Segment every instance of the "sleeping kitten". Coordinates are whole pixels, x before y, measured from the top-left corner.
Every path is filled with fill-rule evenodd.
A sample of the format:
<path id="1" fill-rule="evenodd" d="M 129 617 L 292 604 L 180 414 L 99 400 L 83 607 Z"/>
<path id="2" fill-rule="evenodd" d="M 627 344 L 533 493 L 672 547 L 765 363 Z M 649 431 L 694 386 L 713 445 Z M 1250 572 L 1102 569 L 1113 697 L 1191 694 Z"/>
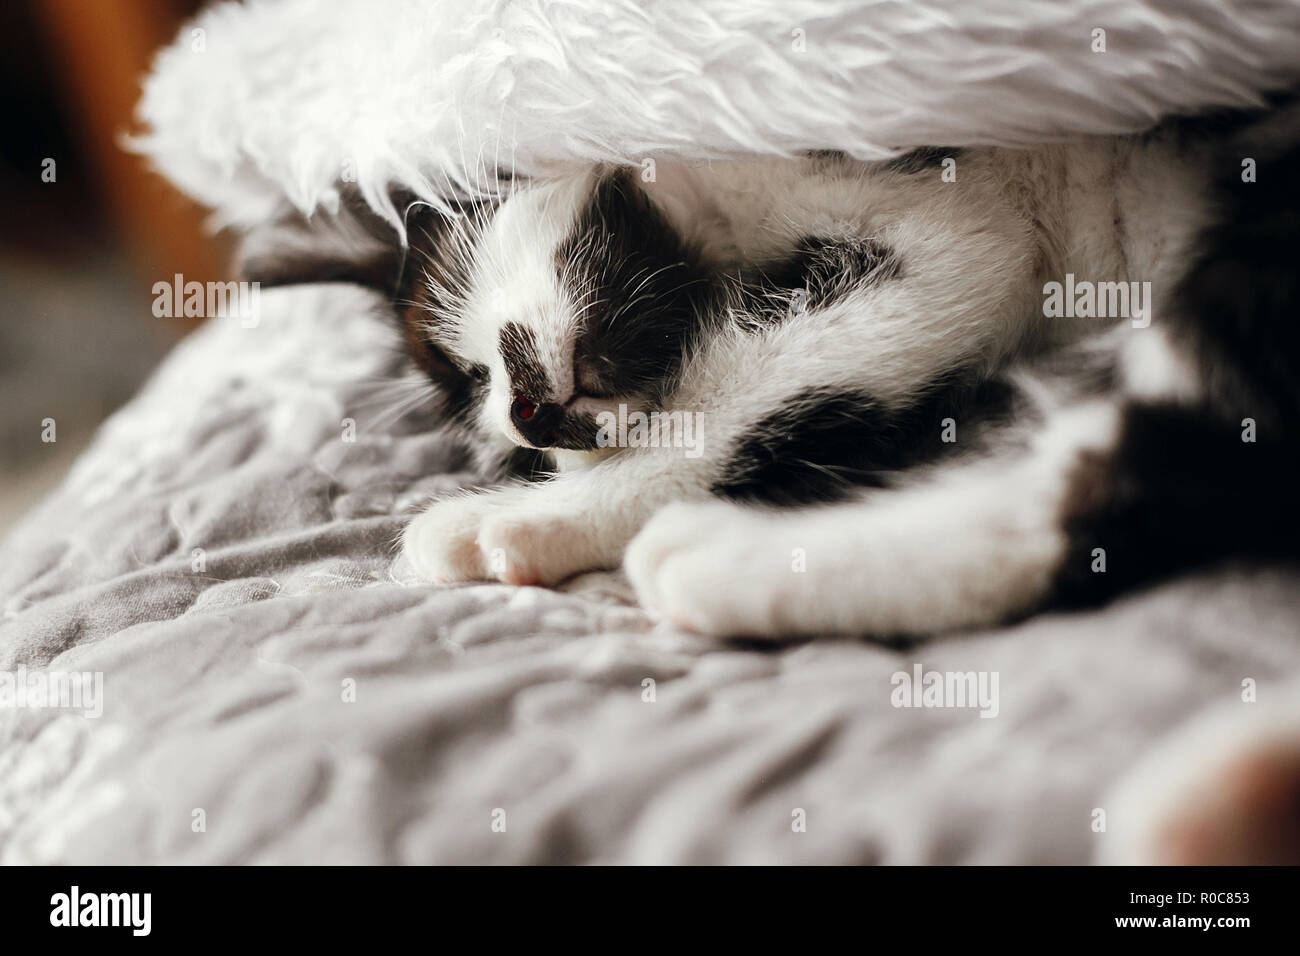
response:
<path id="1" fill-rule="evenodd" d="M 996 624 L 1046 606 L 1088 605 L 1179 571 L 1233 557 L 1295 560 L 1300 522 L 1295 491 L 1300 417 L 1300 283 L 1295 266 L 1300 237 L 1300 190 L 1292 173 L 1300 159 L 1300 113 L 1293 107 L 1209 144 L 1178 129 L 1117 144 L 1113 167 L 1093 181 L 1077 167 L 1069 177 L 1084 197 L 1064 219 L 1044 219 L 1043 248 L 1052 282 L 1077 277 L 1151 281 L 1156 303 L 1150 315 L 1110 323 L 1095 320 L 1098 332 L 1032 366 L 1016 362 L 1006 375 L 1025 401 L 992 451 L 921 473 L 893 492 L 864 494 L 839 505 L 780 513 L 715 505 L 674 505 L 655 516 L 630 546 L 624 563 L 644 605 L 686 627 L 713 634 L 778 635 L 826 633 L 918 634 Z M 800 556 L 806 569 L 793 574 L 792 556 Z"/>
<path id="2" fill-rule="evenodd" d="M 407 323 L 461 367 L 485 369 L 473 417 L 515 445 L 549 449 L 561 474 L 543 485 L 505 488 L 436 503 L 406 531 L 406 554 L 421 575 L 437 582 L 497 577 L 510 583 L 553 584 L 581 570 L 618 565 L 628 542 L 655 510 L 674 501 L 723 497 L 799 503 L 838 497 L 860 484 L 881 484 L 886 473 L 941 450 L 939 422 L 978 396 L 980 383 L 1014 354 L 1071 338 L 1068 321 L 1049 329 L 1034 323 L 1024 285 L 1035 281 L 1033 228 L 992 171 L 1026 158 L 992 153 L 967 160 L 968 187 L 935 198 L 936 186 L 901 165 L 867 165 L 832 157 L 678 170 L 646 189 L 625 172 L 603 170 L 514 193 L 491 214 L 418 236 L 412 254 L 420 273 Z M 626 420 L 645 410 L 669 413 L 656 447 L 600 448 L 598 421 Z M 708 197 L 705 230 L 673 217 L 680 193 Z M 615 388 L 595 380 L 603 367 L 611 379 L 636 369 L 636 386 Z M 472 262 L 469 271 L 448 281 L 447 262 Z M 998 281 L 960 284 L 964 269 L 971 277 L 999 276 Z M 626 325 L 640 334 L 600 341 Z"/>
<path id="3" fill-rule="evenodd" d="M 1295 283 L 1283 261 L 1295 232 L 1295 189 L 1284 182 L 1276 121 L 1234 142 L 1205 140 L 1178 130 L 1033 150 L 918 151 L 888 163 L 857 163 L 832 154 L 674 170 L 648 185 L 622 171 L 596 170 L 542 185 L 521 185 L 496 203 L 467 204 L 459 217 L 413 208 L 405 269 L 383 264 L 391 243 L 365 246 L 376 257 L 331 277 L 394 281 L 412 354 L 442 387 L 452 413 L 501 467 L 560 470 L 556 478 L 437 501 L 407 528 L 404 552 L 425 579 L 545 584 L 623 561 L 643 603 L 682 626 L 715 634 L 916 633 L 993 623 L 1057 600 L 1086 601 L 1208 559 L 1292 547 L 1295 511 L 1282 492 L 1295 475 L 1287 440 L 1295 423 Z M 1125 314 L 1097 318 L 1078 308 L 1045 317 L 1045 288 L 1131 282 Z M 1240 172 L 1243 154 L 1257 159 L 1260 181 L 1237 191 L 1255 219 L 1216 227 L 1207 185 Z M 609 447 L 609 420 L 665 411 L 657 447 Z M 262 281 L 312 276 L 311 256 L 295 261 L 263 260 Z M 1260 263 L 1240 262 L 1227 247 L 1256 227 L 1283 244 L 1250 250 Z M 1222 287 L 1240 271 L 1268 281 L 1258 294 Z M 682 439 L 688 421 L 704 432 L 693 457 Z M 780 511 L 736 506 L 735 501 L 803 506 Z M 1246 417 L 1261 431 L 1251 443 L 1238 434 Z M 1119 286 L 1108 285 L 1107 305 L 1119 305 Z M 1262 378 L 1250 365 L 1265 355 Z"/>

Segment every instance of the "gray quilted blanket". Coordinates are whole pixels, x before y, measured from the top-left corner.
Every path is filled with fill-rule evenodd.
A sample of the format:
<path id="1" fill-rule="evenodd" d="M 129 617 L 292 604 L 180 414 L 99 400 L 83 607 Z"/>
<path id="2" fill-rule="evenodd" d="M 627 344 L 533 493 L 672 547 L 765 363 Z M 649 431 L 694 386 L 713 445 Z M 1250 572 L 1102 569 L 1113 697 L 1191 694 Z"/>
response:
<path id="1" fill-rule="evenodd" d="M 265 293 L 257 328 L 217 318 L 180 345 L 140 395 L 109 421 L 63 485 L 0 546 L 0 863 L 1086 862 L 1112 838 L 1090 825 L 1114 783 L 1166 732 L 1213 704 L 1237 699 L 1245 677 L 1265 685 L 1300 674 L 1300 601 L 1294 575 L 1236 567 L 1169 584 L 1091 614 L 1043 616 L 1010 628 L 894 648 L 852 639 L 768 646 L 702 640 L 652 621 L 634 606 L 619 575 L 587 575 L 559 591 L 484 585 L 442 588 L 410 582 L 392 547 L 405 516 L 430 495 L 471 482 L 463 454 L 421 410 L 395 415 L 381 388 L 397 366 L 396 344 L 374 298 L 348 286 L 318 286 Z M 898 707 L 896 676 L 923 671 L 997 674 L 996 717 L 970 707 Z M 102 682 L 77 707 L 15 691 L 84 673 Z"/>

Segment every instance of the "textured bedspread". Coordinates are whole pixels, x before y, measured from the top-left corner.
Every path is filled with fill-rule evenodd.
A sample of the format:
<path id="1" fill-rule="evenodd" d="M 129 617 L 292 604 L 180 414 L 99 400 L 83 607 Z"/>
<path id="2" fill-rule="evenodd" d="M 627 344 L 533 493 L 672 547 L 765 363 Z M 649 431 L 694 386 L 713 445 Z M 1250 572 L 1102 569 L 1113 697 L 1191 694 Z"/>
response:
<path id="1" fill-rule="evenodd" d="M 1092 827 L 1111 787 L 1160 735 L 1210 706 L 1238 701 L 1245 677 L 1266 688 L 1300 672 L 1300 607 L 1294 575 L 1236 569 L 1174 583 L 1093 614 L 1043 617 L 999 632 L 956 636 L 901 650 L 849 639 L 775 647 L 709 642 L 654 623 L 633 606 L 618 575 L 586 575 L 561 592 L 491 585 L 443 588 L 411 583 L 394 560 L 394 540 L 406 514 L 428 495 L 469 482 L 462 454 L 420 413 L 394 417 L 376 389 L 397 367 L 395 344 L 369 295 L 346 286 L 267 292 L 256 329 L 219 318 L 181 345 L 142 394 L 108 423 L 68 480 L 0 548 L 0 671 L 102 673 L 102 717 L 49 707 L 0 707 L 0 862 L 1075 862 L 1093 859 L 1113 836 Z M 927 670 L 997 673 L 997 717 L 983 718 L 975 708 L 895 708 L 891 675 Z"/>

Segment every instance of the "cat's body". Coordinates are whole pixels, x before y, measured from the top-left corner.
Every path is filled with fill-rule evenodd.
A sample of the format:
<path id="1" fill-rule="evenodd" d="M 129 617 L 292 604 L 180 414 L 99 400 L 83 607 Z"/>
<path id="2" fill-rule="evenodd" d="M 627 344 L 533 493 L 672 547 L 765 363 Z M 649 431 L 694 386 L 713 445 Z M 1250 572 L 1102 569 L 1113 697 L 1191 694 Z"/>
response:
<path id="1" fill-rule="evenodd" d="M 1055 601 L 1089 601 L 1202 561 L 1240 554 L 1289 553 L 1297 519 L 1284 491 L 1295 475 L 1290 441 L 1296 430 L 1296 280 L 1284 266 L 1300 203 L 1281 170 L 1295 154 L 1270 137 L 1276 122 L 1240 141 L 1165 129 L 1146 136 L 1025 150 L 921 151 L 881 165 L 834 156 L 665 170 L 653 184 L 605 170 L 518 189 L 493 209 L 412 228 L 405 327 L 416 358 L 437 381 L 487 464 L 519 463 L 518 447 L 537 446 L 527 466 L 558 465 L 557 477 L 438 501 L 411 522 L 404 539 L 405 556 L 425 579 L 552 584 L 580 571 L 624 565 L 644 605 L 686 627 L 715 634 L 916 633 L 995 623 Z M 620 424 L 636 412 L 661 412 L 658 447 L 608 447 L 610 415 Z M 1086 282 L 1105 300 L 1106 318 L 1048 305 L 1048 284 L 1061 283 L 1060 305 Z M 1201 509 L 1231 509 L 1235 500 L 1247 527 L 1219 515 L 1197 523 Z M 1224 184 L 1251 217 L 1238 225 L 1223 204 Z M 1259 182 L 1240 183 L 1242 158 L 1257 160 Z M 1262 291 L 1237 271 L 1263 270 Z M 1222 284 L 1247 282 L 1236 300 Z M 1243 418 L 1259 427 L 1243 442 Z"/>

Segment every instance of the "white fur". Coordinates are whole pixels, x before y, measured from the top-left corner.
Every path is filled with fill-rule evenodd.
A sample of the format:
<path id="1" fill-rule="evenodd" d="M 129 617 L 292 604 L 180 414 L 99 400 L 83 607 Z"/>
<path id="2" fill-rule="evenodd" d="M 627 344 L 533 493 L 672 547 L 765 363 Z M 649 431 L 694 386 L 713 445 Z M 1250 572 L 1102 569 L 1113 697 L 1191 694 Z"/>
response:
<path id="1" fill-rule="evenodd" d="M 1136 399 L 1192 402 L 1202 395 L 1201 379 L 1191 357 L 1185 349 L 1180 349 L 1172 342 L 1166 329 L 1157 327 L 1143 330 L 1119 330 L 1125 335 L 1120 352 L 1125 393 Z"/>
<path id="2" fill-rule="evenodd" d="M 600 162 L 704 160 L 835 147 L 868 159 L 908 145 L 1026 144 L 1142 129 L 1166 114 L 1257 103 L 1261 92 L 1288 86 L 1300 78 L 1300 16 L 1287 0 L 729 0 L 521 0 L 507 4 L 487 0 L 256 0 L 217 4 L 197 17 L 157 59 L 138 112 L 144 131 L 135 142 L 174 182 L 233 222 L 265 222 L 284 196 L 304 211 L 338 202 L 336 183 L 353 177 L 376 208 L 386 208 L 388 186 L 401 184 L 430 199 L 452 182 L 481 184 L 495 165 L 531 174 Z M 1107 53 L 1093 53 L 1093 30 L 1106 30 Z"/>
<path id="3" fill-rule="evenodd" d="M 1073 270 L 1100 279 L 1126 280 L 1157 268 L 1145 252 L 1162 219 L 1123 178 L 1154 146 L 1123 140 L 1099 140 L 1072 147 L 1023 151 L 981 150 L 962 155 L 957 182 L 889 171 L 878 166 L 792 161 L 716 165 L 677 172 L 673 189 L 704 187 L 726 219 L 710 214 L 717 256 L 762 260 L 808 234 L 876 238 L 898 253 L 901 276 L 853 291 L 837 302 L 775 324 L 746 328 L 744 321 L 707 340 L 686 365 L 672 408 L 701 417 L 706 435 L 705 454 L 693 461 L 676 448 L 623 449 L 589 470 L 534 487 L 519 487 L 436 503 L 407 530 L 405 549 L 417 571 L 434 580 L 496 578 L 513 583 L 553 584 L 578 571 L 618 564 L 625 547 L 656 510 L 675 502 L 704 500 L 743 434 L 811 386 L 865 391 L 884 404 L 906 404 L 922 387 L 950 369 L 975 364 L 990 372 L 1035 347 L 1056 346 L 1093 334 L 1119 335 L 1113 321 L 1044 319 L 1041 280 Z M 1084 406 L 1054 411 L 1028 456 L 956 469 L 923 486 L 850 505 L 776 515 L 719 505 L 669 508 L 656 517 L 627 555 L 627 569 L 645 605 L 686 625 L 713 633 L 811 633 L 829 629 L 915 632 L 992 622 L 1029 606 L 1046 590 L 1063 548 L 1058 522 L 1071 471 L 1082 451 L 1103 450 L 1114 435 L 1113 408 Z M 1162 252 L 1175 256 L 1190 242 L 1194 214 L 1180 213 L 1159 236 Z M 503 221 L 522 229 L 545 206 L 525 193 L 505 201 Z M 789 553 L 800 546 L 818 553 L 807 572 L 791 574 Z M 1166 150 L 1166 176 L 1197 163 Z M 549 249 L 556 230 L 546 223 L 536 246 Z M 1137 206 L 1117 212 L 1116 196 L 1127 190 Z M 554 328 L 569 328 L 573 316 L 549 312 Z M 1158 341 L 1152 329 L 1129 329 L 1136 341 Z M 488 241 L 479 254 L 492 259 L 500 250 Z M 836 600 L 849 580 L 854 601 Z M 513 204 L 534 212 L 521 219 Z"/>
<path id="4" fill-rule="evenodd" d="M 485 232 L 467 253 L 474 263 L 470 295 L 462 314 L 449 328 L 450 337 L 446 345 L 468 359 L 490 369 L 491 389 L 480 411 L 483 424 L 502 433 L 515 444 L 527 444 L 510 420 L 512 393 L 499 349 L 501 327 L 514 322 L 532 331 L 539 359 L 552 371 L 557 390 L 555 395 L 533 397 L 565 404 L 576 390 L 571 359 L 581 323 L 581 303 L 571 302 L 555 267 L 555 250 L 566 239 L 595 179 L 587 172 L 516 193 L 500 205 L 488 222 Z"/>

